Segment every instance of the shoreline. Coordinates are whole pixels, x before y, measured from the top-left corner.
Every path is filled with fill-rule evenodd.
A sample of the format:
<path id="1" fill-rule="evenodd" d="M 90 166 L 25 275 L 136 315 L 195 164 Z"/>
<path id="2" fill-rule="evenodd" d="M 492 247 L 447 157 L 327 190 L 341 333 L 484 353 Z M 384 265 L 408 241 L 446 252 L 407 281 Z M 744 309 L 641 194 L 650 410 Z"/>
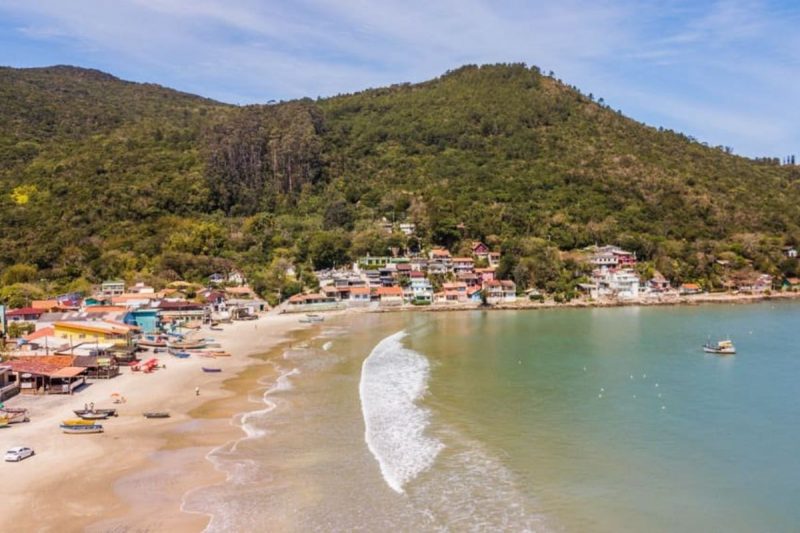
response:
<path id="1" fill-rule="evenodd" d="M 206 457 L 211 451 L 240 435 L 242 430 L 235 418 L 249 405 L 249 395 L 229 386 L 249 370 L 263 374 L 269 358 L 259 361 L 259 355 L 272 354 L 285 343 L 292 341 L 297 331 L 310 329 L 295 316 L 267 314 L 252 322 L 236 322 L 219 331 L 201 329 L 197 334 L 214 337 L 232 356 L 212 360 L 224 371 L 218 374 L 204 373 L 200 367 L 209 363 L 206 358 L 194 357 L 182 360 L 160 355 L 166 367 L 149 375 L 135 374 L 123 367 L 121 375 L 110 380 L 94 380 L 74 396 L 16 396 L 5 403 L 10 407 L 25 407 L 30 410 L 31 422 L 14 426 L 0 433 L 0 446 L 23 445 L 33 447 L 37 455 L 22 462 L 0 464 L 4 476 L 16 482 L 0 486 L 0 525 L 9 524 L 20 530 L 52 531 L 61 530 L 66 520 L 74 530 L 105 531 L 117 529 L 199 531 L 208 526 L 210 516 L 182 510 L 185 495 L 196 488 L 223 482 L 225 477 Z M 87 436 L 65 435 L 57 428 L 61 419 L 73 417 L 71 411 L 93 401 L 99 407 L 110 407 L 112 391 L 126 396 L 127 403 L 119 405 L 119 417 L 104 421 L 105 433 Z M 146 410 L 170 410 L 171 419 L 149 420 L 140 415 Z M 195 387 L 200 387 L 200 395 L 195 395 Z"/>
<path id="2" fill-rule="evenodd" d="M 371 308 L 366 307 L 354 308 L 349 308 L 348 311 L 372 313 L 431 312 L 472 311 L 478 310 L 485 311 L 532 310 L 635 307 L 676 306 L 691 306 L 707 304 L 743 304 L 760 303 L 768 301 L 783 301 L 800 300 L 800 292 L 778 292 L 771 294 L 749 294 L 707 293 L 696 295 L 688 295 L 665 299 L 609 300 L 573 300 L 569 302 L 559 303 L 552 301 L 537 302 L 521 300 L 514 302 L 484 305 L 468 302 L 453 304 L 435 304 L 424 306 L 402 305 Z M 303 311 L 298 311 L 290 314 L 301 315 Z"/>

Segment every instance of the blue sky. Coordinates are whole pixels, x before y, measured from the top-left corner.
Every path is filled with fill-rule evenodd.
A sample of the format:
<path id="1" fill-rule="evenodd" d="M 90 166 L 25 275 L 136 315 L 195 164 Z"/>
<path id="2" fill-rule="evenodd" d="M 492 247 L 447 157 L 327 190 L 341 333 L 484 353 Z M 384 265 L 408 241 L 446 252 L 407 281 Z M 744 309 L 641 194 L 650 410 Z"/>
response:
<path id="1" fill-rule="evenodd" d="M 0 0 L 0 64 L 19 67 L 70 64 L 101 69 L 128 80 L 153 82 L 232 103 L 253 103 L 307 96 L 324 96 L 406 81 L 423 81 L 466 63 L 525 62 L 556 73 L 558 78 L 600 98 L 638 121 L 684 132 L 710 144 L 732 146 L 737 154 L 753 156 L 800 154 L 800 3 L 796 0 L 665 1 L 591 0 L 528 1 L 514 0 L 113 0 Z"/>

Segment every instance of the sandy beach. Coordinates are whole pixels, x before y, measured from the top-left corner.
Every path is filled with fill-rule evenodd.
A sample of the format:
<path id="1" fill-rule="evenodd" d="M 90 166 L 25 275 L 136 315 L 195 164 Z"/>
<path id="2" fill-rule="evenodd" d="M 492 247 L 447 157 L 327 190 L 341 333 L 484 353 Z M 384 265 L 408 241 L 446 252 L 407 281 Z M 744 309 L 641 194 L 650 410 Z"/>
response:
<path id="1" fill-rule="evenodd" d="M 166 367 L 149 374 L 135 373 L 124 367 L 120 376 L 110 380 L 94 380 L 73 396 L 18 396 L 7 401 L 8 407 L 28 407 L 31 420 L 0 431 L 0 450 L 20 445 L 32 447 L 37 455 L 18 463 L 0 463 L 0 476 L 9 481 L 0 486 L 0 529 L 26 531 L 126 530 L 147 531 L 201 531 L 205 526 L 209 516 L 181 512 L 182 495 L 193 488 L 223 481 L 224 477 L 204 458 L 213 447 L 241 436 L 241 430 L 231 422 L 233 415 L 247 408 L 247 395 L 235 395 L 224 386 L 247 367 L 264 363 L 248 356 L 267 352 L 288 340 L 289 333 L 307 326 L 299 323 L 297 315 L 268 314 L 256 320 L 225 325 L 223 331 L 201 330 L 198 335 L 215 338 L 232 356 L 213 359 L 198 357 L 178 359 L 167 354 L 157 354 Z M 92 435 L 67 435 L 58 430 L 61 419 L 74 418 L 72 411 L 89 403 L 99 407 L 117 407 L 120 416 L 103 421 L 105 433 Z M 145 419 L 141 413 L 150 410 L 168 410 L 172 416 L 167 419 Z M 124 404 L 112 405 L 112 393 L 119 393 L 127 399 Z M 222 367 L 221 373 L 203 373 L 201 366 Z"/>

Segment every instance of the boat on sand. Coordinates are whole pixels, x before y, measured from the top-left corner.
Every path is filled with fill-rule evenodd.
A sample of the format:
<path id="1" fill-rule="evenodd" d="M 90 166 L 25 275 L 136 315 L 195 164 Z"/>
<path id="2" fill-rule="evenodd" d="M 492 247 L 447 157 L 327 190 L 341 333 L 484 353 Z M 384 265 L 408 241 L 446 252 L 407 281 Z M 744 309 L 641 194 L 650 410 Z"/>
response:
<path id="1" fill-rule="evenodd" d="M 63 433 L 70 434 L 84 434 L 101 433 L 104 431 L 102 425 L 98 424 L 61 424 L 61 428 Z"/>
<path id="2" fill-rule="evenodd" d="M 146 418 L 150 419 L 165 418 L 169 418 L 170 416 L 169 412 L 161 411 L 156 411 L 152 412 L 144 412 L 143 415 Z"/>

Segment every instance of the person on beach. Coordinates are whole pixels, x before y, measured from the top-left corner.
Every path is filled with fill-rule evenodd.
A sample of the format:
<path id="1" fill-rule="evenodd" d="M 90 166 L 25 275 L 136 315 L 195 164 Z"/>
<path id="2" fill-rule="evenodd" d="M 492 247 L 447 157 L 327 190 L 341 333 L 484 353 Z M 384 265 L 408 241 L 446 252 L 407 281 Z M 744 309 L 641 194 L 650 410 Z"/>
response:
<path id="1" fill-rule="evenodd" d="M 200 392 L 200 390 L 198 386 L 197 388 L 196 386 L 195 391 L 196 396 L 199 396 Z"/>

